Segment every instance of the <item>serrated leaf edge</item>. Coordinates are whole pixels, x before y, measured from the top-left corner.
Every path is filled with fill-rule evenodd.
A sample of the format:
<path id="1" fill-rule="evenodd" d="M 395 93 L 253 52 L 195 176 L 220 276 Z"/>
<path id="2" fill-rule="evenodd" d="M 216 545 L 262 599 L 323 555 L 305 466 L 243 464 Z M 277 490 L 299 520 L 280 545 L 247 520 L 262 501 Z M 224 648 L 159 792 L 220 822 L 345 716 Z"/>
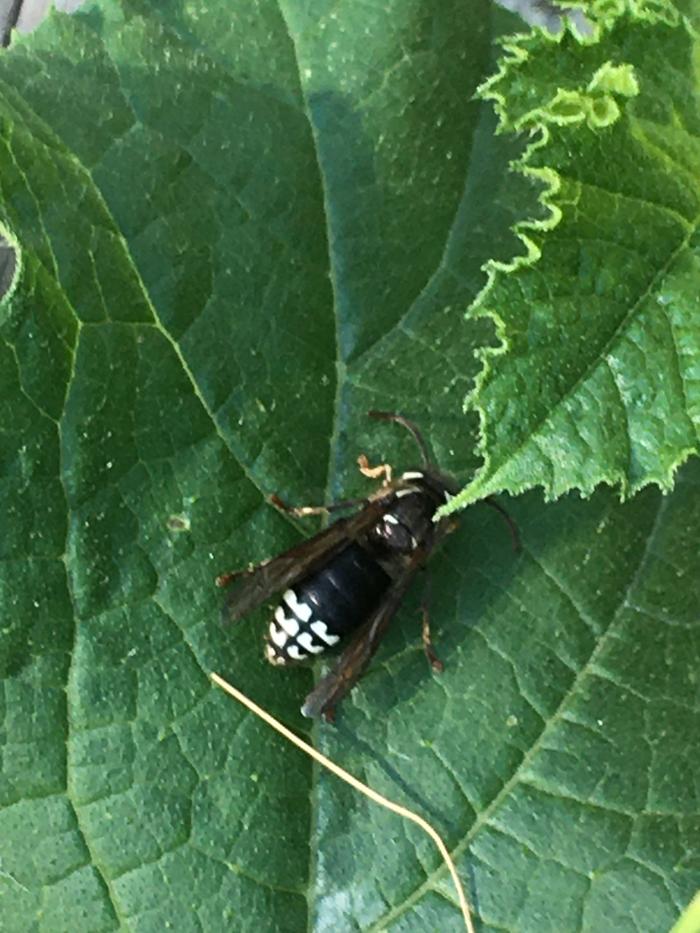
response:
<path id="1" fill-rule="evenodd" d="M 530 218 L 518 222 L 511 228 L 525 251 L 508 262 L 490 260 L 482 267 L 487 277 L 486 282 L 467 312 L 468 316 L 492 318 L 498 344 L 479 348 L 473 352 L 482 365 L 472 389 L 464 400 L 463 411 L 476 411 L 479 419 L 479 429 L 476 450 L 484 462 L 470 483 L 437 512 L 436 521 L 492 494 L 504 492 L 516 495 L 538 486 L 542 488 L 545 501 L 553 501 L 575 488 L 584 499 L 590 497 L 599 485 L 618 488 L 621 502 L 648 485 L 656 483 L 664 493 L 672 490 L 676 472 L 691 456 L 698 453 L 697 446 L 684 448 L 661 476 L 652 476 L 631 487 L 623 474 L 607 474 L 600 477 L 589 488 L 569 487 L 556 495 L 550 495 L 548 488 L 540 483 L 511 485 L 507 489 L 496 481 L 498 471 L 490 474 L 486 413 L 479 403 L 480 392 L 492 370 L 493 361 L 508 351 L 509 344 L 506 324 L 496 310 L 486 307 L 486 301 L 500 275 L 507 275 L 540 261 L 541 249 L 530 234 L 548 232 L 559 224 L 563 213 L 555 201 L 560 188 L 560 176 L 553 167 L 533 167 L 530 163 L 535 152 L 547 146 L 551 138 L 550 127 L 572 122 L 552 112 L 552 104 L 558 101 L 560 93 L 571 94 L 563 89 L 549 101 L 512 120 L 505 97 L 497 88 L 510 72 L 529 57 L 528 46 L 537 40 L 559 45 L 568 33 L 581 45 L 596 44 L 625 15 L 638 22 L 659 23 L 674 27 L 682 24 L 691 32 L 695 31 L 670 0 L 597 0 L 587 7 L 576 0 L 563 0 L 560 7 L 585 13 L 591 24 L 591 34 L 582 34 L 574 20 L 565 20 L 561 31 L 554 34 L 537 25 L 527 32 L 513 34 L 501 42 L 502 52 L 496 73 L 478 88 L 475 97 L 492 102 L 498 119 L 497 133 L 528 131 L 531 139 L 521 157 L 510 164 L 510 170 L 539 182 L 543 186 L 536 203 L 548 211 L 548 216 L 538 220 Z M 620 96 L 634 96 L 636 80 L 626 65 L 604 63 L 588 84 L 586 91 L 595 91 L 600 85 L 603 72 L 609 73 L 612 68 L 625 69 L 630 91 L 618 90 Z M 598 128 L 610 124 L 594 121 L 591 128 Z"/>

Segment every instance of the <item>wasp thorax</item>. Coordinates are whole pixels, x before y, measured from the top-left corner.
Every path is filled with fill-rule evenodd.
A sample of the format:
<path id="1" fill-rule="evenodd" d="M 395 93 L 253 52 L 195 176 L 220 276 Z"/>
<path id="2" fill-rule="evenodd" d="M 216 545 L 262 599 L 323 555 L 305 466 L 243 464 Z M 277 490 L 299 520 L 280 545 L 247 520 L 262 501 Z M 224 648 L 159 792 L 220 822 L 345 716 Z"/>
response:
<path id="1" fill-rule="evenodd" d="M 379 544 L 389 550 L 397 552 L 409 552 L 417 547 L 417 541 L 411 530 L 402 523 L 399 517 L 392 513 L 385 516 L 371 531 L 369 536 L 371 541 Z"/>
<path id="2" fill-rule="evenodd" d="M 433 517 L 438 504 L 434 498 L 421 487 L 409 487 L 399 491 L 390 511 L 371 529 L 368 538 L 370 543 L 389 553 L 407 553 L 416 549 L 432 532 Z"/>

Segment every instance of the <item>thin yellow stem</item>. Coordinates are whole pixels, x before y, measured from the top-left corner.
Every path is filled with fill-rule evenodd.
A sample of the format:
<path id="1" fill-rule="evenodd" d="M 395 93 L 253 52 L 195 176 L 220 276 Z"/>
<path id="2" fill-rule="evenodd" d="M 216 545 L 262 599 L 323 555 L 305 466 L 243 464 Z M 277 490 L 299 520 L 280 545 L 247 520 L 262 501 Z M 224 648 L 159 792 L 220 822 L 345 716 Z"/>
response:
<path id="1" fill-rule="evenodd" d="M 428 834 L 435 843 L 452 877 L 456 890 L 466 930 L 470 933 L 475 933 L 467 900 L 454 863 L 445 844 L 439 834 L 424 818 L 412 811 L 386 798 L 365 784 L 304 741 L 270 714 L 214 672 L 210 674 L 211 680 L 283 736 L 328 770 L 373 801 L 398 815 L 415 823 Z"/>

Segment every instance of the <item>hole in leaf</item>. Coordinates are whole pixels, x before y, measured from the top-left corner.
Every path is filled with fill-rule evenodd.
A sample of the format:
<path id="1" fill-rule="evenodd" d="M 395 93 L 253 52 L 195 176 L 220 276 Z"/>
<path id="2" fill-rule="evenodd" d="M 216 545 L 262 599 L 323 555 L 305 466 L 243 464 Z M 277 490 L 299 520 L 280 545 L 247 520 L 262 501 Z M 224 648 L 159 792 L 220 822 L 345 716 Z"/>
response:
<path id="1" fill-rule="evenodd" d="M 0 237 L 0 302 L 10 290 L 14 282 L 17 269 L 17 255 L 15 250 L 4 238 Z"/>

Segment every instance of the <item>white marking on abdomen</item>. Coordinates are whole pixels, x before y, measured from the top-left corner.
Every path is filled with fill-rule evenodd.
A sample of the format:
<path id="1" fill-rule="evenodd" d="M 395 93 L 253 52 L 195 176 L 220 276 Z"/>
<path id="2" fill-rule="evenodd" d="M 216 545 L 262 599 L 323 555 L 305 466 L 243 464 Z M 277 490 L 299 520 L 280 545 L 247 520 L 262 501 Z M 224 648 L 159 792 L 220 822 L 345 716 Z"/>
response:
<path id="1" fill-rule="evenodd" d="M 329 646 L 335 645 L 340 640 L 340 636 L 328 632 L 328 628 L 326 623 L 320 620 L 318 620 L 311 623 L 310 628 L 313 633 L 321 640 L 325 642 Z"/>
<path id="2" fill-rule="evenodd" d="M 281 665 L 285 663 L 285 659 L 283 656 L 276 653 L 273 647 L 270 643 L 267 643 L 265 647 L 265 656 L 269 662 L 275 665 Z"/>
<path id="3" fill-rule="evenodd" d="M 300 650 L 297 644 L 293 644 L 288 647 L 288 653 L 291 658 L 295 660 L 302 660 L 305 656 Z"/>
<path id="4" fill-rule="evenodd" d="M 400 524 L 398 519 L 393 514 L 387 514 L 384 518 L 384 522 L 390 524 L 396 525 Z"/>
<path id="5" fill-rule="evenodd" d="M 308 632 L 303 632 L 297 637 L 297 641 L 308 653 L 317 654 L 324 650 L 322 646 L 313 644 L 312 635 Z"/>
<path id="6" fill-rule="evenodd" d="M 283 629 L 278 629 L 274 622 L 271 622 L 269 628 L 269 636 L 272 642 L 278 647 L 283 647 L 287 641 L 287 636 Z"/>
<path id="7" fill-rule="evenodd" d="M 404 496 L 414 494 L 420 491 L 414 487 L 410 487 L 410 488 L 398 490 L 396 493 L 396 498 L 400 498 Z"/>
<path id="8" fill-rule="evenodd" d="M 307 604 L 300 602 L 292 589 L 288 589 L 283 595 L 283 601 L 287 603 L 293 614 L 302 622 L 308 622 L 312 614 L 312 609 Z"/>
<path id="9" fill-rule="evenodd" d="M 401 479 L 409 480 L 420 479 L 424 478 L 423 472 L 417 471 L 410 471 L 402 474 Z"/>
<path id="10" fill-rule="evenodd" d="M 283 606 L 278 606 L 274 614 L 277 622 L 286 633 L 288 636 L 292 637 L 296 636 L 300 628 L 299 621 L 295 618 L 286 618 Z"/>

